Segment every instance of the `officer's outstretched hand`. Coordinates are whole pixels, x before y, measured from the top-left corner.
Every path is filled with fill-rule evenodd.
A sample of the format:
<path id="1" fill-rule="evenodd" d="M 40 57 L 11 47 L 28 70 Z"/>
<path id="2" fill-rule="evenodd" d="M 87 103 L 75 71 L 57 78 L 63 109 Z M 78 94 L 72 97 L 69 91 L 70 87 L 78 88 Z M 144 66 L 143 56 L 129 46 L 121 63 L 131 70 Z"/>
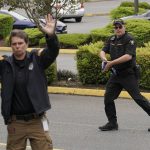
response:
<path id="1" fill-rule="evenodd" d="M 53 35 L 55 32 L 56 22 L 53 18 L 51 14 L 47 14 L 49 15 L 45 15 L 45 25 L 41 25 L 41 30 L 46 34 L 49 36 Z"/>

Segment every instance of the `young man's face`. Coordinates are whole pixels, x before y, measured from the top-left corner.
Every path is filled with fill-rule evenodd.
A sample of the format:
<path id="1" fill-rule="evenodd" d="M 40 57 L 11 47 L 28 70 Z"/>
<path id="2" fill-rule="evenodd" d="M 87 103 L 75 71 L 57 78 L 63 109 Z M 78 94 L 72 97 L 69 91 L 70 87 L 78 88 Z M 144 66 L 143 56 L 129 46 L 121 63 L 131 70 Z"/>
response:
<path id="1" fill-rule="evenodd" d="M 12 37 L 11 42 L 11 47 L 13 51 L 13 53 L 16 59 L 20 60 L 24 59 L 24 58 L 26 54 L 26 50 L 28 46 L 28 44 L 24 41 L 25 40 L 19 37 Z"/>
<path id="2" fill-rule="evenodd" d="M 118 36 L 122 36 L 125 32 L 125 26 L 124 25 L 116 24 L 114 27 L 115 34 Z"/>

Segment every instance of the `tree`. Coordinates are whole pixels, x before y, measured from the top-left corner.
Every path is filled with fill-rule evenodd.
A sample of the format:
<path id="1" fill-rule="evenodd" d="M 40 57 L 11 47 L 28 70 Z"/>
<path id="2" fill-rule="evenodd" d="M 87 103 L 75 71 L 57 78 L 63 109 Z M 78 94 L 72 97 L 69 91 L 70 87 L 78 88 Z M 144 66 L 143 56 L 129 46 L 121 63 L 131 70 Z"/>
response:
<path id="1" fill-rule="evenodd" d="M 80 0 L 0 0 L 0 8 L 7 5 L 9 10 L 14 10 L 18 8 L 21 9 L 25 10 L 26 13 L 29 19 L 36 24 L 39 29 L 40 29 L 40 24 L 45 22 L 40 22 L 43 21 L 39 18 L 42 18 L 47 14 L 49 13 L 56 18 L 56 20 L 61 17 L 59 13 L 61 9 L 68 9 L 68 11 L 70 10 L 74 3 L 82 1 Z M 66 7 L 66 6 L 70 6 L 71 7 Z"/>
<path id="2" fill-rule="evenodd" d="M 139 4 L 138 0 L 134 0 L 134 10 L 136 15 L 137 15 L 139 10 L 138 9 L 138 2 Z"/>

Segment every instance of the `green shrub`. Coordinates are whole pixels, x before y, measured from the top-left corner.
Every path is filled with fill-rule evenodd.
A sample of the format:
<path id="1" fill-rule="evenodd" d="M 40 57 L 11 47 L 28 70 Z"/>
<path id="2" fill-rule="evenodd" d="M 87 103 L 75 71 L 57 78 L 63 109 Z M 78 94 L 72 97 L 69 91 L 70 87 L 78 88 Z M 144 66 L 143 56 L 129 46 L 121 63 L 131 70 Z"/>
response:
<path id="1" fill-rule="evenodd" d="M 134 7 L 134 3 L 130 1 L 124 1 L 126 2 L 122 2 L 119 7 Z"/>
<path id="2" fill-rule="evenodd" d="M 9 47 L 10 46 L 9 39 L 9 34 L 6 38 L 5 36 L 4 45 L 4 46 Z"/>
<path id="3" fill-rule="evenodd" d="M 128 32 L 132 34 L 135 39 L 137 43 L 137 46 L 144 46 L 144 43 L 148 43 L 146 42 L 150 41 L 150 21 L 142 19 L 130 19 L 126 21 L 126 27 Z"/>
<path id="4" fill-rule="evenodd" d="M 13 27 L 13 21 L 14 21 L 12 17 L 8 15 L 6 15 L 0 14 L 0 38 L 6 38 L 10 33 Z"/>
<path id="5" fill-rule="evenodd" d="M 29 38 L 29 46 L 39 46 L 39 42 L 42 37 L 44 37 L 44 35 L 41 31 L 40 32 L 38 28 L 31 28 L 23 30 L 28 34 Z"/>
<path id="6" fill-rule="evenodd" d="M 59 34 L 58 37 L 60 45 L 60 48 L 64 49 L 62 48 L 69 49 L 67 48 L 76 49 L 78 48 L 78 46 L 90 43 L 91 42 L 91 38 L 90 34 Z M 42 38 L 39 43 L 40 48 L 41 47 L 45 46 L 45 40 L 46 39 Z"/>
<path id="7" fill-rule="evenodd" d="M 91 42 L 91 38 L 90 34 L 59 34 L 58 37 L 60 43 L 60 47 L 63 48 L 71 48 L 75 49 L 79 47 L 78 46 L 90 43 Z"/>
<path id="8" fill-rule="evenodd" d="M 82 84 L 105 84 L 108 79 L 109 75 L 109 73 L 102 73 L 101 70 L 101 61 L 98 54 L 99 54 L 100 50 L 102 47 L 102 42 L 98 42 L 98 43 L 88 45 L 81 47 L 79 47 L 79 51 L 76 53 L 77 57 L 77 67 L 79 78 Z"/>
<path id="9" fill-rule="evenodd" d="M 46 45 L 46 41 L 45 37 L 44 37 L 40 39 L 39 42 L 39 47 L 45 47 Z"/>
<path id="10" fill-rule="evenodd" d="M 42 37 L 44 37 L 43 39 L 45 39 L 44 34 L 40 31 L 39 30 L 38 28 L 30 28 L 23 30 L 28 34 L 29 40 L 29 47 L 36 46 L 34 47 L 39 46 L 39 43 Z M 5 40 L 5 46 L 9 46 L 9 40 L 8 42 L 9 38 L 8 36 Z"/>
<path id="11" fill-rule="evenodd" d="M 100 55 L 99 54 L 99 53 L 103 46 L 104 45 L 102 41 L 101 41 L 94 43 L 90 43 L 89 45 L 87 44 L 79 47 L 79 50 L 82 51 L 86 51 L 86 50 L 94 54 Z"/>
<path id="12" fill-rule="evenodd" d="M 132 34 L 135 39 L 138 47 L 143 46 L 144 46 L 144 43 L 148 43 L 146 42 L 150 41 L 150 21 L 142 19 L 129 19 L 125 21 L 126 25 L 126 30 L 130 33 Z M 92 40 L 93 42 L 100 41 L 105 41 L 110 35 L 114 34 L 113 29 L 112 23 L 111 23 L 106 26 L 106 27 L 98 29 L 95 29 L 91 31 Z"/>
<path id="13" fill-rule="evenodd" d="M 118 7 L 114 9 L 110 12 L 110 15 L 112 19 L 116 19 L 131 15 L 134 15 L 134 7 L 119 7 L 121 6 Z M 145 13 L 147 10 L 142 8 L 139 8 L 139 14 Z"/>
<path id="14" fill-rule="evenodd" d="M 45 73 L 46 71 L 47 82 L 49 86 L 53 81 L 57 80 L 57 65 L 55 61 L 51 66 L 48 67 L 48 69 L 46 69 Z"/>
<path id="15" fill-rule="evenodd" d="M 106 27 L 97 29 L 91 30 L 91 34 L 92 40 L 93 43 L 99 41 L 106 41 L 110 35 L 111 36 L 113 33 L 113 29 L 111 24 L 107 25 Z"/>
<path id="16" fill-rule="evenodd" d="M 80 47 L 79 46 L 79 50 L 77 53 L 77 66 L 79 77 L 80 80 L 82 84 L 96 84 L 96 85 L 100 84 L 104 84 L 107 82 L 110 75 L 110 72 L 106 73 L 102 73 L 101 68 L 101 61 L 98 55 L 103 45 L 102 42 L 98 42 L 98 43 L 87 45 Z M 150 47 L 148 46 L 149 47 L 139 48 L 137 50 L 137 64 L 139 64 L 141 68 L 141 77 L 139 83 L 140 83 L 140 87 L 146 89 L 150 89 L 150 77 L 149 79 L 150 73 Z M 108 55 L 108 59 L 109 61 L 109 57 Z"/>
<path id="17" fill-rule="evenodd" d="M 148 43 L 144 43 L 144 45 L 149 51 L 150 49 L 150 41 L 146 42 Z"/>
<path id="18" fill-rule="evenodd" d="M 115 19 L 131 15 L 134 15 L 135 13 L 134 2 L 126 1 L 127 2 L 122 2 L 119 7 L 118 7 L 114 9 L 110 12 L 110 15 L 112 19 Z M 139 2 L 139 7 L 138 5 L 139 10 L 138 8 L 139 12 L 138 13 L 140 14 L 145 13 L 149 8 L 150 10 L 150 4 L 146 2 Z"/>
<path id="19" fill-rule="evenodd" d="M 134 7 L 134 3 L 129 1 L 124 1 L 126 2 L 122 2 L 120 5 L 120 7 Z M 150 9 L 150 4 L 149 4 L 146 2 L 139 2 L 138 8 L 139 6 L 139 8 Z"/>
<path id="20" fill-rule="evenodd" d="M 150 58 L 150 50 L 148 46 L 148 48 L 146 47 L 147 48 L 142 48 L 138 49 L 137 58 L 137 62 L 140 66 L 141 70 L 141 76 L 140 80 L 139 84 L 140 82 L 140 87 L 144 88 L 145 89 L 150 89 L 150 77 L 149 79 L 150 73 L 150 60 L 149 62 Z"/>
<path id="21" fill-rule="evenodd" d="M 139 5 L 140 8 L 149 9 L 150 9 L 150 4 L 146 2 L 140 2 Z"/>

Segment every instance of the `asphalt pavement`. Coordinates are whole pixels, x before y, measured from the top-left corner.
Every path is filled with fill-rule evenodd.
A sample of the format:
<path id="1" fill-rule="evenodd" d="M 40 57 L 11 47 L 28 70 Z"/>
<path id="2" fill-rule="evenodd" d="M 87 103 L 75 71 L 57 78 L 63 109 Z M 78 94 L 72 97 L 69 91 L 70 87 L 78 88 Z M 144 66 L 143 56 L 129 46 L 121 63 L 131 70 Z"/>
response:
<path id="1" fill-rule="evenodd" d="M 51 111 L 46 112 L 50 122 L 50 133 L 52 137 L 55 148 L 65 150 L 125 150 L 150 150 L 150 132 L 147 131 L 148 127 L 150 127 L 150 119 L 148 115 L 132 100 L 120 99 L 116 100 L 117 116 L 118 116 L 119 130 L 117 131 L 109 131 L 103 132 L 98 130 L 98 126 L 105 124 L 107 121 L 104 111 L 103 97 L 79 96 L 56 94 L 52 94 L 50 95 L 52 107 Z M 4 126 L 2 117 L 0 117 L 0 150 L 3 150 L 4 146 L 6 142 L 6 126 Z"/>
<path id="2" fill-rule="evenodd" d="M 129 1 L 133 2 L 136 0 L 93 0 L 89 2 L 85 2 L 84 4 L 85 8 L 85 16 L 89 16 L 100 15 L 105 15 L 109 14 L 111 10 L 117 7 L 122 3 L 120 2 Z M 146 2 L 150 4 L 150 0 L 138 0 L 138 2 Z"/>

